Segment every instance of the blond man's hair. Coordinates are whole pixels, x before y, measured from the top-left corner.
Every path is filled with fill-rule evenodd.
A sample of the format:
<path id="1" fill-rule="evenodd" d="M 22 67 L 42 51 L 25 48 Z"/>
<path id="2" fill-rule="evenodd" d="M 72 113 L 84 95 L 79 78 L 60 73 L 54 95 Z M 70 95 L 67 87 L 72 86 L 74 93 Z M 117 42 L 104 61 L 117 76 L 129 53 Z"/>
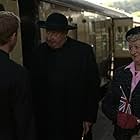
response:
<path id="1" fill-rule="evenodd" d="M 14 34 L 12 33 L 17 33 L 17 31 L 19 27 L 20 20 L 18 16 L 16 16 L 13 12 L 5 11 L 0 11 L 0 45 L 3 45 L 7 43 L 12 35 Z"/>

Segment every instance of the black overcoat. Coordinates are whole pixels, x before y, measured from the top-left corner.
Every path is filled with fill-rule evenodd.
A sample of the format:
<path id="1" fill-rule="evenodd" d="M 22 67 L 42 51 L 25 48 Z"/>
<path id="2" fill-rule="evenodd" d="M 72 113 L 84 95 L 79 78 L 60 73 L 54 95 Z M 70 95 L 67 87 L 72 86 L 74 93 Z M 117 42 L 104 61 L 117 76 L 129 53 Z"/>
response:
<path id="1" fill-rule="evenodd" d="M 94 123 L 96 120 L 98 105 L 98 90 L 100 81 L 99 78 L 98 70 L 94 55 L 91 46 L 81 42 L 72 39 L 68 37 L 66 42 L 62 48 L 56 49 L 52 49 L 45 43 L 41 44 L 33 53 L 33 59 L 31 67 L 31 71 L 33 91 L 33 101 L 35 106 L 35 110 L 39 121 L 39 126 L 42 133 L 43 130 L 47 139 L 59 139 L 63 140 L 67 138 L 68 139 L 80 139 L 81 134 L 82 130 L 82 121 L 90 121 Z"/>
<path id="2" fill-rule="evenodd" d="M 34 127 L 32 127 L 33 125 L 33 121 L 31 105 L 31 94 L 29 88 L 30 90 L 29 83 L 29 78 L 27 75 L 27 71 L 21 66 L 17 64 L 13 61 L 9 59 L 9 55 L 3 51 L 1 49 L 0 52 L 0 140 L 32 140 L 34 139 L 34 135 L 32 135 L 34 131 L 32 131 Z"/>

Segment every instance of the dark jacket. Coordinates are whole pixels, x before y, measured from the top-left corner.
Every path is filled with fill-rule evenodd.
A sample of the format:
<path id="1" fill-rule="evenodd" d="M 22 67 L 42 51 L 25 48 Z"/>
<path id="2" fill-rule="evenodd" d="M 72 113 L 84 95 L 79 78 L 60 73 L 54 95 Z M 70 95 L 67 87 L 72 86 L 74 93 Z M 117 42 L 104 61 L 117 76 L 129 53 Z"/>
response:
<path id="1" fill-rule="evenodd" d="M 100 81 L 99 79 L 98 70 L 94 55 L 91 47 L 84 43 L 68 38 L 66 42 L 62 48 L 52 50 L 46 43 L 41 44 L 37 50 L 35 50 L 33 62 L 31 71 L 33 87 L 34 103 L 36 107 L 36 111 L 42 114 L 41 119 L 43 123 L 46 122 L 46 127 L 48 126 L 50 131 L 51 126 L 55 127 L 59 126 L 57 131 L 62 131 L 64 136 L 66 129 L 70 136 L 71 135 L 80 132 L 79 126 L 82 127 L 82 121 L 86 120 L 87 121 L 95 122 L 96 121 L 98 105 L 98 90 Z M 70 129 L 73 132 L 69 132 Z M 77 131 L 74 133 L 75 129 Z"/>
<path id="2" fill-rule="evenodd" d="M 112 120 L 115 126 L 116 126 L 116 122 L 118 109 L 120 101 L 120 99 L 122 95 L 122 91 L 120 89 L 120 85 L 123 89 L 125 94 L 126 94 L 127 98 L 129 98 L 131 89 L 132 74 L 129 68 L 125 69 L 126 66 L 124 66 L 122 67 L 117 69 L 115 73 L 114 77 L 109 90 L 105 97 L 104 98 L 102 102 L 102 110 L 105 115 L 111 120 Z M 139 82 L 133 91 L 132 96 L 131 103 L 130 101 L 131 106 L 132 114 L 137 117 L 140 118 L 140 85 L 140 80 Z"/>
<path id="3" fill-rule="evenodd" d="M 31 98 L 29 90 L 29 80 L 27 76 L 27 71 L 22 67 L 14 62 L 15 61 L 10 60 L 8 54 L 0 50 L 0 140 L 33 140 L 33 139 L 31 131 L 33 130 L 30 129 L 32 125 L 32 117 L 31 102 Z"/>

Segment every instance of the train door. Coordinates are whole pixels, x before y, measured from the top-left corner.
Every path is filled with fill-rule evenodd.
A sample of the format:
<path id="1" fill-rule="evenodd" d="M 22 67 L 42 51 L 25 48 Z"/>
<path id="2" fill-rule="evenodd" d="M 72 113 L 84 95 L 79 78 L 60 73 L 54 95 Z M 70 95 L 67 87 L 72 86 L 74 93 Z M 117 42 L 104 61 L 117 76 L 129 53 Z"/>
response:
<path id="1" fill-rule="evenodd" d="M 131 62 L 131 58 L 129 52 L 127 44 L 125 37 L 126 32 L 131 28 L 132 28 L 133 24 L 133 22 L 132 18 L 128 18 L 130 17 L 126 18 L 117 18 L 113 19 L 114 23 L 113 22 L 114 26 L 114 30 L 113 28 L 114 32 L 114 69 L 123 65 L 125 65 Z"/>
<path id="2" fill-rule="evenodd" d="M 30 64 L 31 56 L 32 58 L 31 52 L 32 54 L 32 49 L 37 46 L 38 46 L 39 42 L 39 30 L 37 24 L 36 24 L 38 20 L 38 10 L 39 0 L 18 0 L 19 9 L 19 13 L 21 20 L 21 29 L 22 49 L 23 61 L 23 65 L 29 68 Z"/>

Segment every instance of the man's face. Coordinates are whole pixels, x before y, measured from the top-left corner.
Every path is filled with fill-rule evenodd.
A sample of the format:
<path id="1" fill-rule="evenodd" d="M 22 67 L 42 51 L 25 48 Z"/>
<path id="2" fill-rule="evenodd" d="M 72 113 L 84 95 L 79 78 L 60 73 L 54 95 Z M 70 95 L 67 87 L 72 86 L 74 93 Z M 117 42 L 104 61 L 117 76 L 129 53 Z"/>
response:
<path id="1" fill-rule="evenodd" d="M 56 48 L 61 48 L 63 45 L 66 39 L 67 31 L 46 31 L 46 41 L 49 46 L 50 47 L 55 49 Z"/>

